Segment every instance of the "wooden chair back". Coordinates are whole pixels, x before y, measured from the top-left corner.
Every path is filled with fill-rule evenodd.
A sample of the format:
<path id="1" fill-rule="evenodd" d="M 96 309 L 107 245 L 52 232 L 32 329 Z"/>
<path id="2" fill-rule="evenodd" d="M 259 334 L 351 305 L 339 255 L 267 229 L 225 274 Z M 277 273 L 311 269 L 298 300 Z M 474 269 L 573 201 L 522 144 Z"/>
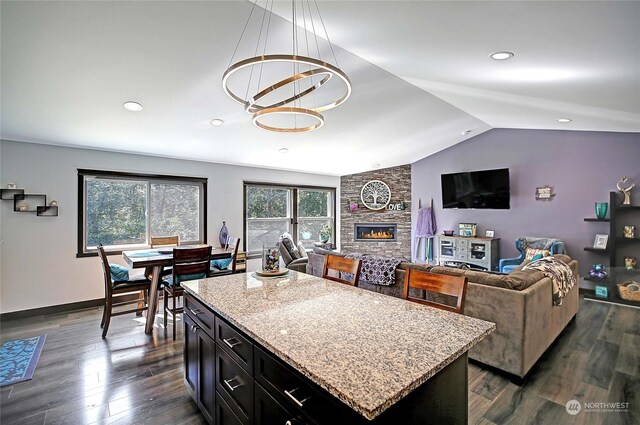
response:
<path id="1" fill-rule="evenodd" d="M 175 236 L 169 236 L 151 237 L 151 248 L 157 247 L 160 246 L 178 246 L 180 245 L 179 240 L 179 236 L 177 235 Z"/>
<path id="2" fill-rule="evenodd" d="M 205 246 L 207 247 L 189 248 L 174 248 L 173 253 L 173 282 L 175 282 L 174 286 L 178 286 L 178 277 L 181 276 L 195 274 L 203 274 L 205 278 L 209 271 L 211 251 L 211 246 Z"/>
<path id="3" fill-rule="evenodd" d="M 329 254 L 326 256 L 323 273 L 323 278 L 357 287 L 359 282 L 360 273 L 362 266 L 362 262 L 361 260 L 342 257 Z M 348 273 L 353 276 L 352 281 L 329 275 L 330 270 L 337 271 L 343 273 Z"/>
<path id="4" fill-rule="evenodd" d="M 100 261 L 103 268 L 103 272 L 105 289 L 105 297 L 111 297 L 112 291 L 112 286 L 110 266 L 108 260 L 106 253 L 102 244 L 100 244 L 97 248 L 99 256 Z"/>
<path id="5" fill-rule="evenodd" d="M 403 296 L 404 299 L 420 303 L 441 309 L 462 314 L 463 313 L 467 287 L 467 278 L 463 276 L 454 276 L 437 274 L 419 270 L 407 269 L 405 277 Z M 456 302 L 455 306 L 449 305 L 435 301 L 416 298 L 410 295 L 410 288 L 420 289 L 428 292 L 442 294 L 456 298 Z"/>
<path id="6" fill-rule="evenodd" d="M 237 256 L 240 244 L 240 238 L 232 237 L 228 237 L 227 242 L 227 246 L 233 250 L 233 258 L 232 262 L 230 266 L 232 273 L 236 274 L 236 264 Z"/>

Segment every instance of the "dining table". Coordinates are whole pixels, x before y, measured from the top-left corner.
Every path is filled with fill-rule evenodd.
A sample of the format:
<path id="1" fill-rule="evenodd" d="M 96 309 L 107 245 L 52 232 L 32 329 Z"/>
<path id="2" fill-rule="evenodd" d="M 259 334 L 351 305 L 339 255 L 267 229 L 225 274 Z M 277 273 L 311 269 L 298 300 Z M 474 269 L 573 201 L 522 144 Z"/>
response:
<path id="1" fill-rule="evenodd" d="M 191 245 L 182 245 L 175 247 L 161 247 L 146 249 L 123 251 L 122 254 L 123 258 L 130 268 L 134 269 L 145 268 L 152 268 L 152 278 L 149 293 L 148 308 L 145 329 L 146 334 L 152 333 L 158 306 L 158 290 L 160 286 L 160 281 L 163 268 L 173 265 L 173 250 L 195 248 L 209 246 L 205 244 L 193 244 Z M 230 258 L 233 254 L 233 248 L 213 247 L 211 253 L 211 260 Z"/>

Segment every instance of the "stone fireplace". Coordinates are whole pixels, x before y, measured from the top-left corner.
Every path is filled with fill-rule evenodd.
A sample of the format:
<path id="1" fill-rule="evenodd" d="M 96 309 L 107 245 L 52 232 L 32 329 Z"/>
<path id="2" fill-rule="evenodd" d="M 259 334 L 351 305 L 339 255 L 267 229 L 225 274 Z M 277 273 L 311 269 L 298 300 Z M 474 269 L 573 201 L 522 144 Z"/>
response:
<path id="1" fill-rule="evenodd" d="M 403 165 L 395 167 L 370 171 L 341 177 L 340 194 L 341 199 L 339 211 L 341 224 L 340 233 L 340 251 L 346 253 L 360 253 L 391 257 L 410 260 L 411 256 L 411 165 Z M 391 192 L 390 207 L 378 210 L 367 209 L 361 201 L 361 191 L 364 185 L 372 180 L 380 180 L 387 184 Z M 406 209 L 390 208 L 399 203 L 404 203 Z"/>
<path id="2" fill-rule="evenodd" d="M 396 241 L 397 237 L 397 224 L 375 223 L 354 223 L 354 237 L 355 241 L 368 242 L 391 241 Z"/>

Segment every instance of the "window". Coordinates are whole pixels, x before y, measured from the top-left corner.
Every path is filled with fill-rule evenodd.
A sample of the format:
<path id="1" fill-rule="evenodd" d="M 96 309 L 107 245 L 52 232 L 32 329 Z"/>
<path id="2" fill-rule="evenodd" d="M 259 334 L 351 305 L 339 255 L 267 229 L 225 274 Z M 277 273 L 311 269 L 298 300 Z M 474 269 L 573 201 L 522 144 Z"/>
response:
<path id="1" fill-rule="evenodd" d="M 245 237 L 246 249 L 249 255 L 259 253 L 263 247 L 272 247 L 276 245 L 281 234 L 285 232 L 291 233 L 295 239 L 302 242 L 306 248 L 312 248 L 314 243 L 320 239 L 319 233 L 323 225 L 330 226 L 334 235 L 335 223 L 335 188 L 295 187 L 245 182 Z"/>
<path id="2" fill-rule="evenodd" d="M 169 176 L 158 176 L 86 170 L 78 170 L 79 210 L 79 221 L 78 256 L 93 255 L 97 246 L 101 243 L 110 251 L 140 248 L 149 246 L 151 237 L 179 235 L 181 243 L 204 243 L 206 239 L 206 179 Z"/>

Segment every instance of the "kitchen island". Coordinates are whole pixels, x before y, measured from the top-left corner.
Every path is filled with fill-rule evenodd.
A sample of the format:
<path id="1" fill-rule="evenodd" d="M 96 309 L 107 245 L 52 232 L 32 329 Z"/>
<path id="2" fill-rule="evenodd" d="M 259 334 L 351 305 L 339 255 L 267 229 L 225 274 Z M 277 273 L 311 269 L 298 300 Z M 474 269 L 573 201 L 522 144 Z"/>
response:
<path id="1" fill-rule="evenodd" d="M 206 419 L 215 424 L 382 424 L 467 423 L 467 351 L 496 328 L 492 323 L 352 287 L 310 275 L 290 271 L 287 275 L 277 278 L 262 278 L 250 273 L 183 282 L 185 289 L 185 383 Z"/>

